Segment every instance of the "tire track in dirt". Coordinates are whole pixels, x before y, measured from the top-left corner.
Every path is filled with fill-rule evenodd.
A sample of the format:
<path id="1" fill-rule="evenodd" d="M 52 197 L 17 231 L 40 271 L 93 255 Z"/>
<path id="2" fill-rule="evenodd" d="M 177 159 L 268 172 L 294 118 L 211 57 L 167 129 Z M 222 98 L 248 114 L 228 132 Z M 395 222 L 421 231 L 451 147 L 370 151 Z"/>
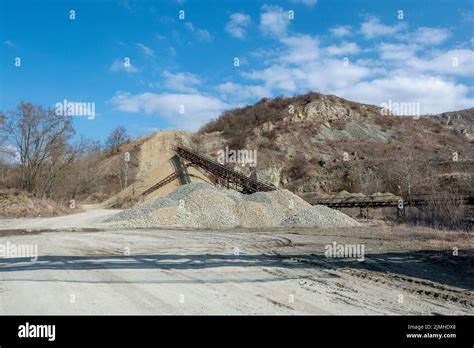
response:
<path id="1" fill-rule="evenodd" d="M 328 262 L 316 260 L 309 260 L 302 258 L 293 258 L 291 258 L 297 262 L 312 264 L 329 269 L 337 273 L 347 274 L 353 277 L 394 288 L 399 289 L 414 294 L 430 298 L 437 301 L 442 300 L 451 302 L 462 306 L 468 309 L 474 308 L 474 295 L 470 292 L 463 291 L 455 289 L 439 284 L 427 281 L 387 272 L 368 271 L 352 269 L 345 266 L 335 266 Z"/>
<path id="2" fill-rule="evenodd" d="M 387 273 L 371 272 L 349 269 L 343 269 L 342 272 L 346 272 L 355 277 L 377 283 L 401 289 L 407 292 L 431 298 L 437 300 L 444 300 L 460 304 L 470 309 L 474 308 L 474 297 L 472 293 L 462 291 L 446 287 L 442 285 L 429 282 L 430 281 L 420 280 L 404 276 Z"/>

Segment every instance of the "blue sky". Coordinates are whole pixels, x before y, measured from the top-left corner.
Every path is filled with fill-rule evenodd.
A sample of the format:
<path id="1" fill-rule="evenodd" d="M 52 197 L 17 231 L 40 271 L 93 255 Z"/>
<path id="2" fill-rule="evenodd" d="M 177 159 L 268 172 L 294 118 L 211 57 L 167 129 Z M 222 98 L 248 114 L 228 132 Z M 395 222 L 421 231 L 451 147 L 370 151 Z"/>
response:
<path id="1" fill-rule="evenodd" d="M 14 108 L 21 100 L 52 107 L 63 100 L 95 103 L 96 117 L 92 119 L 74 116 L 77 133 L 101 140 L 116 126 L 124 125 L 132 136 L 136 136 L 162 129 L 179 129 L 194 130 L 226 109 L 253 103 L 263 97 L 288 96 L 313 91 L 341 96 L 352 100 L 380 105 L 389 102 L 419 102 L 422 113 L 433 113 L 474 107 L 474 1 L 422 0 L 390 1 L 342 0 L 234 1 L 227 0 L 147 1 L 51 1 L 1 0 L 0 25 L 0 111 Z M 18 56 L 21 60 L 21 67 L 14 66 Z M 70 19 L 70 10 L 75 11 L 75 19 Z M 125 58 L 130 58 L 130 66 L 125 66 Z M 234 58 L 239 58 L 239 66 L 234 66 Z M 186 18 L 178 18 L 182 9 Z"/>

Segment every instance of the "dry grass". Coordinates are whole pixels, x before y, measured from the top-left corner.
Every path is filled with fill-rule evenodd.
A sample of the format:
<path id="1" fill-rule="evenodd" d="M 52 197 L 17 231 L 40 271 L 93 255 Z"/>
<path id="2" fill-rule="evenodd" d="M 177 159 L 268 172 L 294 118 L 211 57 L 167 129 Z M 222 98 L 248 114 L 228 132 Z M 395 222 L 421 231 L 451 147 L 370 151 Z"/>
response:
<path id="1" fill-rule="evenodd" d="M 438 249 L 451 249 L 454 247 L 466 250 L 473 249 L 472 237 L 469 232 L 456 230 L 431 228 L 432 227 L 414 226 L 407 224 L 400 224 L 385 228 L 384 230 L 388 235 L 396 238 L 400 247 L 405 250 Z"/>
<path id="2" fill-rule="evenodd" d="M 50 199 L 44 198 L 38 198 L 19 190 L 0 190 L 0 217 L 8 218 L 31 217 L 48 217 L 64 215 L 81 212 L 82 210 L 78 207 L 71 209 L 68 202 L 61 204 Z"/>

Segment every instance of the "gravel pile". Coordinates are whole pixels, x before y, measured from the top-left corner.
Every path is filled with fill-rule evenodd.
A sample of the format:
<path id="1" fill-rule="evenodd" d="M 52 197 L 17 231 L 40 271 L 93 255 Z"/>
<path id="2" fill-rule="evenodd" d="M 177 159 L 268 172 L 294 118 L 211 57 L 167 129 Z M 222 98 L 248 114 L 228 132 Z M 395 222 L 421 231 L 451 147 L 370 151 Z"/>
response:
<path id="1" fill-rule="evenodd" d="M 282 225 L 312 226 L 335 227 L 340 227 L 351 226 L 347 224 L 355 223 L 356 225 L 358 223 L 354 220 L 341 212 L 327 207 L 322 205 L 317 205 L 311 207 L 300 210 L 295 213 L 290 215 L 282 221 Z"/>
<path id="2" fill-rule="evenodd" d="M 113 216 L 106 221 L 116 226 L 125 227 L 168 227 L 211 228 L 254 227 L 297 226 L 334 227 L 359 225 L 356 221 L 340 212 L 323 206 L 312 206 L 304 200 L 287 190 L 277 190 L 269 192 L 259 192 L 249 195 L 245 195 L 235 191 L 221 188 L 205 183 L 183 185 L 165 197 L 138 204 Z"/>

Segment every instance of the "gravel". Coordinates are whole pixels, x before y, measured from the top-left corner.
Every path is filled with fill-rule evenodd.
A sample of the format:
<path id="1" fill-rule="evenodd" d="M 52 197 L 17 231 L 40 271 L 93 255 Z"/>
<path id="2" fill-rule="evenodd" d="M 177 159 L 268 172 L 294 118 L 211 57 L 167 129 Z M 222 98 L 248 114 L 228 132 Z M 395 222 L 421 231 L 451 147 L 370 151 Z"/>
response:
<path id="1" fill-rule="evenodd" d="M 282 221 L 282 225 L 312 226 L 325 227 L 342 227 L 349 226 L 355 223 L 357 225 L 358 223 L 354 220 L 341 212 L 322 205 L 317 205 L 309 208 L 302 209 L 290 215 Z"/>
<path id="2" fill-rule="evenodd" d="M 293 226 L 338 227 L 359 225 L 355 220 L 340 212 L 321 205 L 314 206 L 287 190 L 277 190 L 269 192 L 259 192 L 249 195 L 245 195 L 233 190 L 228 190 L 205 183 L 191 183 L 180 187 L 165 197 L 138 204 L 131 208 L 114 215 L 105 221 L 115 226 L 126 227 L 173 227 L 196 228 L 268 227 Z"/>
<path id="3" fill-rule="evenodd" d="M 114 221 L 134 219 L 140 219 L 145 215 L 150 214 L 160 209 L 172 207 L 178 207 L 179 202 L 169 198 L 165 197 L 166 198 L 155 199 L 151 201 L 137 204 L 133 207 L 123 211 L 113 216 Z"/>

